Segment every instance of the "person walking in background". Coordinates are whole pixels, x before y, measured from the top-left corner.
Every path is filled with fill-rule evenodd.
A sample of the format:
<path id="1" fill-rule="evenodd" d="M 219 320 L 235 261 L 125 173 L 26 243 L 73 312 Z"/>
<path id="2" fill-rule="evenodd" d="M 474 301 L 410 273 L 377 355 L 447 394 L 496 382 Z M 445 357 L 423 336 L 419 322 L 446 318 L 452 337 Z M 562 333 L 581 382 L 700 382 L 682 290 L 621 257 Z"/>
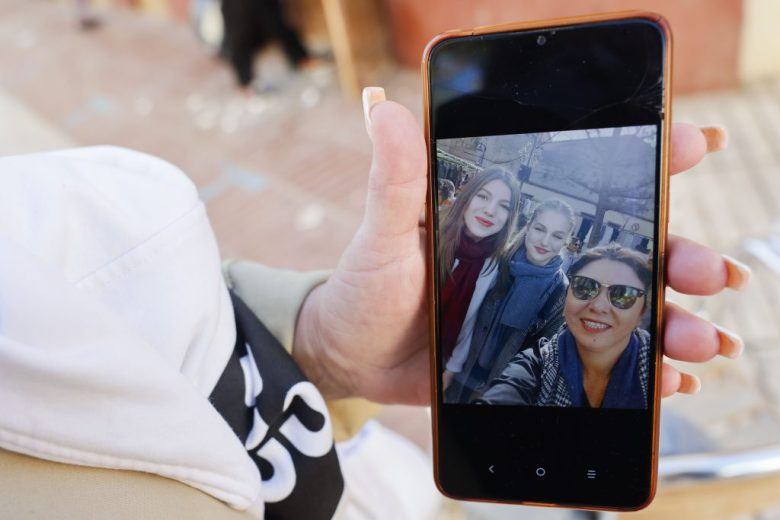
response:
<path id="1" fill-rule="evenodd" d="M 560 269 L 565 273 L 567 273 L 572 264 L 580 257 L 581 245 L 580 239 L 576 237 L 572 237 L 561 254 L 563 261 Z"/>
<path id="2" fill-rule="evenodd" d="M 220 55 L 232 65 L 238 82 L 242 89 L 248 90 L 254 78 L 254 70 L 253 61 L 257 53 L 267 45 L 274 42 L 279 43 L 293 68 L 299 68 L 309 60 L 309 54 L 296 30 L 287 22 L 281 0 L 221 0 L 221 7 L 224 23 L 224 33 Z"/>
<path id="3" fill-rule="evenodd" d="M 455 185 L 450 179 L 438 179 L 438 203 L 440 210 L 451 206 L 455 199 Z"/>
<path id="4" fill-rule="evenodd" d="M 82 30 L 88 30 L 96 28 L 100 25 L 100 20 L 94 13 L 90 0 L 75 0 L 75 10 L 79 28 Z"/>

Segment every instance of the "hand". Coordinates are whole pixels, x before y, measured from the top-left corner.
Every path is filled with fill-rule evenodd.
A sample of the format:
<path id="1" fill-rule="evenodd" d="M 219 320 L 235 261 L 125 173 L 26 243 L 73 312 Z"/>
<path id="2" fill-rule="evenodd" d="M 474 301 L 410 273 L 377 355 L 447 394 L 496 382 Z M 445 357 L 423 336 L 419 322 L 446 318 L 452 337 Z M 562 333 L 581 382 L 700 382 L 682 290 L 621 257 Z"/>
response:
<path id="1" fill-rule="evenodd" d="M 428 320 L 426 299 L 425 240 L 419 221 L 425 205 L 427 152 L 421 131 L 412 113 L 394 102 L 381 102 L 370 109 L 369 135 L 374 143 L 373 160 L 368 183 L 368 194 L 364 219 L 330 279 L 310 293 L 303 305 L 296 328 L 293 356 L 309 378 L 327 398 L 359 396 L 378 402 L 421 404 L 430 403 Z"/>
<path id="2" fill-rule="evenodd" d="M 363 222 L 341 259 L 333 276 L 309 295 L 304 304 L 297 325 L 293 355 L 308 377 L 328 399 L 357 396 L 384 403 L 428 404 L 430 400 L 430 378 L 424 230 L 418 224 L 425 205 L 427 156 L 423 136 L 413 116 L 404 107 L 392 102 L 379 102 L 370 111 L 369 134 L 374 144 L 374 156 L 369 179 L 367 205 Z M 710 249 L 678 237 L 670 237 L 667 252 L 667 280 L 676 291 L 689 294 L 715 294 L 727 286 L 735 287 L 748 276 L 738 267 Z M 741 350 L 741 340 L 674 305 L 666 304 L 665 355 L 684 361 L 704 362 L 719 353 L 732 357 Z M 706 154 L 707 144 L 703 131 L 692 125 L 677 124 L 672 128 L 671 173 L 678 173 L 694 166 Z M 662 395 L 667 396 L 679 391 L 693 392 L 698 389 L 698 380 L 665 364 L 662 373 Z"/>
<path id="3" fill-rule="evenodd" d="M 750 271 L 748 267 L 727 256 L 721 255 L 706 247 L 681 237 L 670 235 L 667 246 L 666 280 L 671 287 L 680 293 L 696 295 L 713 295 L 727 287 L 738 290 L 744 287 L 750 279 Z M 736 359 L 741 353 L 744 345 L 740 337 L 723 328 L 702 319 L 674 304 L 667 302 L 665 308 L 664 354 L 674 359 L 691 362 L 705 362 L 718 355 Z M 673 175 L 687 170 L 696 165 L 710 149 L 720 149 L 725 147 L 726 136 L 725 131 L 712 128 L 701 129 L 691 124 L 673 124 L 671 138 L 671 159 L 670 170 Z M 680 372 L 664 362 L 661 383 L 661 393 L 664 398 L 677 392 L 694 393 L 699 391 L 701 384 L 697 377 Z"/>

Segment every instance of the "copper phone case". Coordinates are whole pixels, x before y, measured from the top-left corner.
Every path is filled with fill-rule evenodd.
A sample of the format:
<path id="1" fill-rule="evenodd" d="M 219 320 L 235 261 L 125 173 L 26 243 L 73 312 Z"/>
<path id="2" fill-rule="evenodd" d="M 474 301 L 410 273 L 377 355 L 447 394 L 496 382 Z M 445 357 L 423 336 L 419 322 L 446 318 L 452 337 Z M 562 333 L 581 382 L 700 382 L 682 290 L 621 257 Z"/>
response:
<path id="1" fill-rule="evenodd" d="M 668 217 L 672 60 L 672 35 L 668 22 L 661 15 L 646 11 L 623 11 L 623 12 L 560 18 L 526 22 L 517 22 L 466 29 L 451 30 L 437 35 L 426 45 L 421 63 L 423 86 L 423 125 L 428 155 L 428 176 L 432 176 L 433 168 L 429 117 L 430 111 L 430 88 L 428 68 L 431 53 L 434 47 L 443 41 L 456 38 L 537 29 L 553 29 L 593 23 L 643 18 L 657 23 L 663 32 L 666 45 L 664 51 L 664 80 L 665 84 L 663 96 L 664 116 L 662 124 L 662 143 L 659 200 L 659 234 L 656 243 L 660 268 L 654 281 L 658 288 L 658 298 L 653 303 L 658 326 L 658 344 L 662 345 L 663 327 L 663 304 L 665 300 L 665 279 L 664 272 Z M 429 183 L 426 207 L 426 221 L 427 285 L 429 321 L 429 333 L 431 340 L 430 364 L 431 370 L 431 402 L 434 470 L 435 483 L 442 494 L 457 500 L 462 498 L 449 495 L 440 485 L 438 439 L 438 364 L 436 319 L 438 303 L 435 284 L 433 209 L 436 202 Z M 582 505 L 531 502 L 527 501 L 513 503 L 525 505 L 605 511 L 635 511 L 645 508 L 653 501 L 657 488 L 661 368 L 663 348 L 656 348 L 656 357 L 653 440 L 652 445 L 652 470 L 650 491 L 646 502 L 636 507 L 597 507 Z M 500 500 L 480 499 L 468 499 L 474 501 L 500 503 L 509 503 Z"/>

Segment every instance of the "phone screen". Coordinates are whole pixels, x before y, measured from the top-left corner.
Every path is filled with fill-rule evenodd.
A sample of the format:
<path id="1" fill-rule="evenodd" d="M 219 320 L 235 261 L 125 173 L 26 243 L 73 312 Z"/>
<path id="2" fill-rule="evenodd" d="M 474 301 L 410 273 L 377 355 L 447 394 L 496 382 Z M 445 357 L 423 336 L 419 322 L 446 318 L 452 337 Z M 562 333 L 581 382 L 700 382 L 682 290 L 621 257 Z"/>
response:
<path id="1" fill-rule="evenodd" d="M 437 394 L 436 411 L 437 481 L 444 492 L 454 497 L 592 507 L 635 508 L 650 500 L 656 444 L 656 382 L 660 285 L 659 236 L 663 236 L 661 164 L 664 144 L 665 32 L 655 21 L 638 18 L 615 21 L 445 39 L 430 50 L 428 63 L 433 211 Z"/>

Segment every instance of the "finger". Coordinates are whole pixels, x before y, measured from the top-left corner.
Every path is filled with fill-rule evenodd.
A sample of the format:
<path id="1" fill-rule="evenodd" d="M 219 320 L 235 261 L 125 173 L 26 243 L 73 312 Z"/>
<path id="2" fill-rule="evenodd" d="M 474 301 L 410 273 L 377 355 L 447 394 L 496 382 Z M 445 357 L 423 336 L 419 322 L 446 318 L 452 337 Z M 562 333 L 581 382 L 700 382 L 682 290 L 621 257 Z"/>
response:
<path id="1" fill-rule="evenodd" d="M 661 388 L 661 393 L 662 397 L 668 397 L 676 393 L 680 385 L 681 378 L 679 371 L 667 363 L 663 363 L 662 367 Z"/>
<path id="2" fill-rule="evenodd" d="M 707 150 L 706 141 L 704 135 L 697 126 L 687 123 L 676 123 L 672 125 L 671 138 L 670 173 L 675 174 L 691 168 L 699 162 L 704 156 Z"/>
<path id="3" fill-rule="evenodd" d="M 676 123 L 672 125 L 671 138 L 670 173 L 674 174 L 682 172 L 693 167 L 703 158 L 706 153 L 720 150 L 726 147 L 728 136 L 724 127 L 709 127 L 701 128 L 688 123 Z"/>
<path id="4" fill-rule="evenodd" d="M 681 393 L 693 395 L 699 393 L 702 385 L 699 377 L 692 374 L 688 374 L 684 372 L 679 372 L 680 376 L 680 385 L 677 391 L 679 393 Z"/>
<path id="5" fill-rule="evenodd" d="M 419 214 L 423 211 L 427 185 L 426 176 L 426 150 L 422 133 L 413 115 L 404 107 L 394 102 L 381 100 L 366 108 L 369 132 L 373 144 L 373 159 L 369 177 L 367 206 L 364 223 L 371 227 L 371 232 L 378 235 L 397 235 L 418 229 Z"/>
<path id="6" fill-rule="evenodd" d="M 704 136 L 707 144 L 707 153 L 710 153 L 722 150 L 726 148 L 728 144 L 728 133 L 725 127 L 721 126 L 708 126 L 704 127 L 699 127 Z"/>
<path id="7" fill-rule="evenodd" d="M 668 397 L 676 393 L 695 394 L 699 392 L 701 388 L 701 381 L 697 376 L 681 372 L 665 362 L 662 367 L 661 392 L 662 397 Z"/>
<path id="8" fill-rule="evenodd" d="M 740 355 L 744 347 L 744 343 L 739 336 L 724 328 L 713 324 L 699 317 L 672 303 L 667 303 L 665 309 L 664 350 L 664 354 L 674 359 L 691 362 L 704 362 L 718 355 L 734 359 Z"/>
<path id="9" fill-rule="evenodd" d="M 751 275 L 749 267 L 728 256 L 721 255 L 709 248 L 687 239 L 677 236 L 671 235 L 668 240 L 666 270 L 668 283 L 672 288 L 681 293 L 697 295 L 712 295 L 727 287 L 738 290 L 742 288 L 749 282 Z"/>

